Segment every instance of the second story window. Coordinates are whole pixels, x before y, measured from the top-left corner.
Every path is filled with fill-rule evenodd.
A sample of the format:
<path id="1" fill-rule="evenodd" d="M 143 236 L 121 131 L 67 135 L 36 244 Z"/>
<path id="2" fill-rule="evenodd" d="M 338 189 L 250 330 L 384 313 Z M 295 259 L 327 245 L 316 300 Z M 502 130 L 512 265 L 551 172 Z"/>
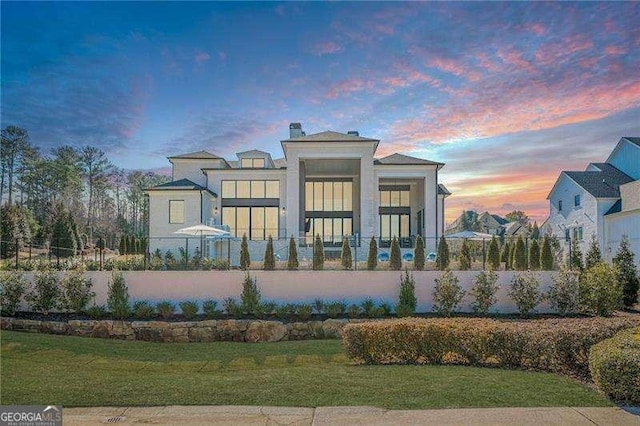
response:
<path id="1" fill-rule="evenodd" d="M 184 223 L 184 200 L 169 200 L 169 223 L 173 224 L 177 224 Z"/>
<path id="2" fill-rule="evenodd" d="M 265 168 L 265 162 L 264 158 L 244 158 L 242 159 L 241 160 L 241 167 L 244 168 Z"/>
<path id="3" fill-rule="evenodd" d="M 559 200 L 557 205 L 558 207 L 558 211 L 562 211 L 562 200 Z"/>
<path id="4" fill-rule="evenodd" d="M 575 207 L 579 207 L 581 204 L 581 202 L 580 195 L 575 195 L 574 200 L 574 205 Z"/>

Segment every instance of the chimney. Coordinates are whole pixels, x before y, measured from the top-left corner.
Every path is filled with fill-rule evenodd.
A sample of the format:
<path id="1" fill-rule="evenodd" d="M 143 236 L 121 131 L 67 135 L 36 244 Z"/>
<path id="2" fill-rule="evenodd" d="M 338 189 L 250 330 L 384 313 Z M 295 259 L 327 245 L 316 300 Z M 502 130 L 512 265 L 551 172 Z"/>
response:
<path id="1" fill-rule="evenodd" d="M 348 135 L 355 136 L 359 136 L 359 132 L 355 130 L 351 130 L 347 132 Z"/>
<path id="2" fill-rule="evenodd" d="M 302 128 L 301 123 L 290 123 L 289 127 L 290 133 L 290 138 L 298 138 L 305 135 L 305 134 L 302 130 Z"/>

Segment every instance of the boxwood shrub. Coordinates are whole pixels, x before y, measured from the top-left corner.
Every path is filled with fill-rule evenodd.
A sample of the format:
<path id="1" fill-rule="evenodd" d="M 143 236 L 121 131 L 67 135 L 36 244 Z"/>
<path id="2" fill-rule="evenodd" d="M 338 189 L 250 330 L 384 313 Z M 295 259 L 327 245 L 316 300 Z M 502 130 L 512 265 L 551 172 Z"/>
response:
<path id="1" fill-rule="evenodd" d="M 560 373 L 584 378 L 589 376 L 588 356 L 590 346 L 610 337 L 620 330 L 640 325 L 640 318 L 631 316 L 609 318 L 552 319 L 523 321 L 501 321 L 489 319 L 461 318 L 426 319 L 412 318 L 380 321 L 346 325 L 342 332 L 343 344 L 348 355 L 353 360 L 369 364 L 444 364 L 448 363 L 530 369 Z"/>
<path id="2" fill-rule="evenodd" d="M 590 351 L 589 358 L 589 367 L 593 380 L 602 391 L 614 400 L 636 406 L 640 405 L 640 327 L 634 329 L 621 331 L 613 337 L 605 340 L 593 346 Z"/>

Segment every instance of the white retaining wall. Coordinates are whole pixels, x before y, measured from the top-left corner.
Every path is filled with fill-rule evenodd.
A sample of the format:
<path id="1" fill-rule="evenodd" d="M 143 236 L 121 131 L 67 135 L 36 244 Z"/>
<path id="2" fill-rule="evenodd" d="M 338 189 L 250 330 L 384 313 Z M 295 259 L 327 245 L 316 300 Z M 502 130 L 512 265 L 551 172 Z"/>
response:
<path id="1" fill-rule="evenodd" d="M 251 271 L 251 275 L 256 278 L 263 300 L 281 303 L 311 303 L 317 298 L 327 301 L 345 301 L 349 303 L 360 303 L 369 297 L 378 302 L 397 303 L 400 279 L 403 272 L 370 271 Z M 127 284 L 131 300 L 148 300 L 154 302 L 165 300 L 176 302 L 187 300 L 197 300 L 216 299 L 221 307 L 222 299 L 232 297 L 239 301 L 245 272 L 238 271 L 125 271 L 123 274 Z M 412 271 L 416 284 L 416 294 L 418 301 L 417 312 L 428 312 L 432 310 L 433 302 L 432 294 L 435 286 L 434 280 L 442 274 L 437 271 Z M 518 311 L 510 300 L 507 292 L 515 272 L 511 271 L 498 272 L 500 289 L 497 295 L 498 301 L 491 312 L 509 313 Z M 99 304 L 106 304 L 108 283 L 111 277 L 111 272 L 106 271 L 86 272 L 93 282 L 93 289 L 96 293 L 95 302 Z M 474 277 L 480 272 L 474 271 L 458 271 L 454 273 L 459 279 L 460 285 L 467 291 L 472 287 Z M 541 290 L 547 292 L 555 272 L 537 272 L 541 285 Z M 470 312 L 471 297 L 467 294 L 463 300 L 461 312 Z M 537 312 L 550 312 L 548 304 L 544 303 L 538 307 Z M 27 279 L 32 280 L 32 273 L 27 273 Z"/>

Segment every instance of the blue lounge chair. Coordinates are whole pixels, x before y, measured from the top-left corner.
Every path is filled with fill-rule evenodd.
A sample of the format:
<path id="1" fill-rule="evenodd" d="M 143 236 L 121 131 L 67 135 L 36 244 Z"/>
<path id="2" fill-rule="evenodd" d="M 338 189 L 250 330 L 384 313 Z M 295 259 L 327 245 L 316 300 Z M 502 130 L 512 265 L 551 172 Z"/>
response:
<path id="1" fill-rule="evenodd" d="M 383 252 L 378 255 L 378 260 L 382 262 L 386 262 L 389 261 L 390 255 L 389 257 L 389 253 Z"/>
<path id="2" fill-rule="evenodd" d="M 402 257 L 403 261 L 410 262 L 414 260 L 414 256 L 413 253 L 409 252 L 405 252 Z"/>

